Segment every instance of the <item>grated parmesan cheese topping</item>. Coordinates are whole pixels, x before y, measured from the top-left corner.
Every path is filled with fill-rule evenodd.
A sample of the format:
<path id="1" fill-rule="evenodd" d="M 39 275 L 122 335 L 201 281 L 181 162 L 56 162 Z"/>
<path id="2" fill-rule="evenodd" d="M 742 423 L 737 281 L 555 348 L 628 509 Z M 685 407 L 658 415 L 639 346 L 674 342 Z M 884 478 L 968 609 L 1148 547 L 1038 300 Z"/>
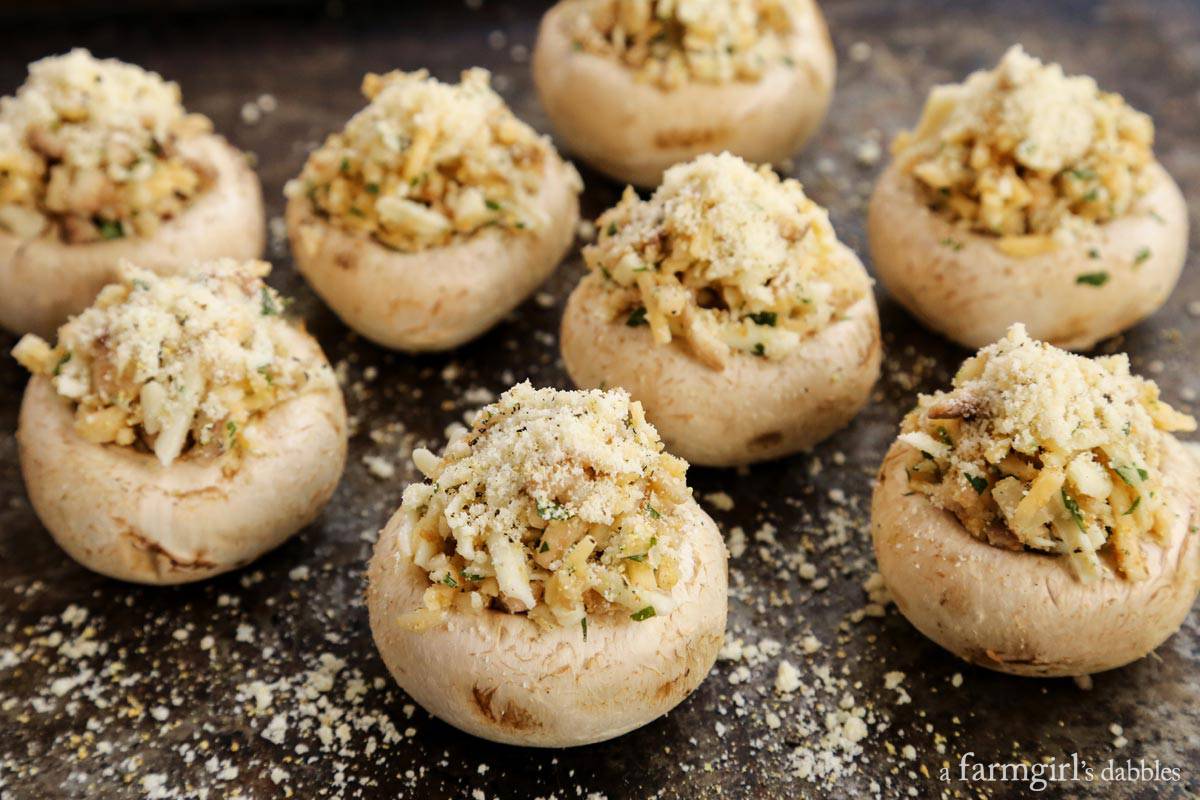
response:
<path id="1" fill-rule="evenodd" d="M 402 506 L 411 526 L 409 549 L 413 562 L 428 574 L 431 584 L 424 597 L 426 609 L 415 611 L 407 622 L 415 627 L 435 623 L 448 608 L 477 612 L 490 608 L 527 615 L 541 626 L 572 625 L 586 627 L 587 615 L 619 611 L 638 621 L 673 610 L 672 587 L 691 578 L 690 545 L 682 534 L 679 507 L 692 496 L 685 482 L 686 462 L 666 453 L 656 431 L 644 418 L 642 407 L 623 391 L 566 391 L 534 388 L 527 382 L 514 386 L 479 413 L 471 429 L 454 436 L 440 458 L 424 449 L 414 450 L 413 461 L 429 480 L 406 487 Z"/>
<path id="2" fill-rule="evenodd" d="M 576 48 L 599 56 L 615 58 L 642 80 L 668 90 L 690 82 L 721 83 L 758 80 L 773 66 L 793 67 L 787 39 L 813 24 L 811 4 L 794 0 L 590 0 L 580 4 L 570 28 Z"/>
<path id="3" fill-rule="evenodd" d="M 966 361 L 955 376 L 951 391 L 921 396 L 917 408 L 904 419 L 900 440 L 914 448 L 908 471 L 910 487 L 927 495 L 936 506 L 951 511 L 971 534 L 1001 548 L 1034 550 L 1067 555 L 1081 580 L 1092 580 L 1101 574 L 1101 556 L 1110 557 L 1124 577 L 1138 581 L 1148 575 L 1141 542 L 1147 536 L 1162 537 L 1173 523 L 1164 501 L 1160 468 L 1163 439 L 1169 432 L 1195 430 L 1195 421 L 1159 400 L 1159 389 L 1153 382 L 1131 374 L 1126 354 L 1088 359 L 1031 339 L 1020 324 L 1012 326 L 1005 337 Z"/>
<path id="4" fill-rule="evenodd" d="M 1019 45 L 1011 48 L 993 70 L 975 72 L 963 83 L 937 87 L 929 97 L 916 130 L 899 135 L 892 148 L 902 167 L 916 178 L 931 208 L 972 230 L 1001 237 L 1000 246 L 1016 255 L 1050 250 L 1054 245 L 1053 233 L 1089 223 L 1102 223 L 1126 214 L 1149 185 L 1145 167 L 1154 162 L 1152 119 L 1128 106 L 1119 95 L 1101 91 L 1090 76 L 1066 76 L 1058 64 L 1046 64 L 1026 54 Z"/>
<path id="5" fill-rule="evenodd" d="M 655 342 L 664 345 L 679 336 L 704 364 L 721 370 L 732 351 L 773 359 L 784 358 L 807 337 L 825 328 L 869 290 L 869 278 L 837 238 L 826 211 L 807 197 L 797 180 L 781 180 L 766 166 L 754 168 L 734 155 L 706 155 L 667 170 L 662 186 L 645 202 L 629 187 L 620 202 L 597 220 L 599 240 L 582 251 L 592 279 L 608 290 L 609 312 L 631 326 L 648 325 Z"/>
<path id="6" fill-rule="evenodd" d="M 282 298 L 261 280 L 271 270 L 267 262 L 223 259 L 198 266 L 190 275 L 164 277 L 125 263 L 119 281 L 104 288 L 92 306 L 60 327 L 55 347 L 35 335 L 25 335 L 12 353 L 30 372 L 50 378 L 58 394 L 75 403 L 76 431 L 88 441 L 146 448 L 166 466 L 185 454 L 203 457 L 231 453 L 230 468 L 248 445 L 245 432 L 256 416 L 309 387 L 334 385 L 333 373 L 323 359 L 315 360 L 292 352 Z"/>
<path id="7" fill-rule="evenodd" d="M 477 68 L 463 71 L 460 84 L 445 84 L 429 77 L 426 71 L 366 75 L 361 89 L 371 103 L 311 154 L 299 178 L 287 184 L 288 197 L 308 196 L 316 212 L 349 231 L 370 235 L 385 246 L 408 253 L 442 245 L 495 225 L 509 231 L 541 230 L 549 221 L 536 200 L 549 167 L 558 158 L 549 141 L 517 118 L 490 87 L 488 71 Z M 577 192 L 583 186 L 572 170 Z"/>
<path id="8" fill-rule="evenodd" d="M 64 55 L 45 58 L 30 65 L 28 78 L 14 96 L 0 98 L 0 228 L 25 239 L 49 234 L 72 244 L 154 234 L 162 222 L 181 213 L 213 180 L 209 170 L 179 155 L 179 141 L 209 131 L 212 125 L 205 117 L 184 112 L 178 85 L 142 68 L 112 59 L 96 60 L 87 50 L 75 49 Z"/>

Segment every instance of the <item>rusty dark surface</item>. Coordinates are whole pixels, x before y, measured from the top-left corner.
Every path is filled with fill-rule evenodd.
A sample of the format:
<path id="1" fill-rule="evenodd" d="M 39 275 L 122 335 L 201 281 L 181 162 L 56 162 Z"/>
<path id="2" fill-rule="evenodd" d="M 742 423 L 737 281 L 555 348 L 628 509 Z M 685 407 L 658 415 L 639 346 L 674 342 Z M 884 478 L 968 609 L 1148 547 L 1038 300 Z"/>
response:
<path id="1" fill-rule="evenodd" d="M 564 752 L 529 751 L 477 741 L 425 715 L 393 686 L 371 643 L 361 591 L 371 535 L 387 518 L 412 474 L 406 453 L 416 442 L 440 447 L 445 427 L 479 404 L 480 386 L 497 394 L 516 380 L 566 387 L 555 336 L 562 304 L 582 269 L 576 250 L 544 288 L 498 328 L 456 353 L 417 357 L 390 353 L 351 337 L 295 275 L 284 245 L 274 242 L 272 282 L 290 295 L 334 362 L 345 362 L 347 403 L 357 425 L 345 478 L 322 519 L 284 546 L 243 571 L 184 588 L 140 588 L 101 578 L 75 565 L 49 540 L 24 496 L 13 435 L 25 375 L 10 358 L 0 359 L 0 798 L 249 797 L 574 797 L 1025 796 L 1028 783 L 959 783 L 957 763 L 1081 758 L 1100 772 L 1110 758 L 1177 768 L 1179 780 L 1054 784 L 1042 796 L 1185 797 L 1200 791 L 1200 621 L 1196 614 L 1152 658 L 1095 678 L 1091 692 L 1068 680 L 1039 681 L 1000 676 L 959 662 L 919 635 L 896 611 L 859 620 L 873 563 L 865 521 L 871 476 L 915 393 L 942 387 L 965 354 L 922 330 L 880 291 L 887 357 L 875 400 L 853 424 L 813 453 L 738 472 L 692 469 L 689 480 L 701 495 L 724 489 L 735 501 L 733 510 L 712 512 L 725 531 L 742 526 L 751 544 L 732 564 L 730 638 L 779 641 L 782 654 L 720 663 L 695 695 L 668 716 L 613 742 Z M 186 103 L 256 158 L 271 217 L 282 214 L 282 184 L 299 170 L 307 149 L 362 105 L 356 88 L 364 71 L 425 67 L 444 79 L 470 64 L 488 66 L 518 115 L 547 131 L 524 61 L 542 5 L 487 3 L 474 10 L 452 0 L 439 4 L 197 10 L 176 17 L 152 8 L 116 17 L 89 3 L 55 15 L 8 8 L 0 60 L 0 93 L 14 90 L 29 60 L 80 45 L 150 67 L 181 83 Z M 915 118 L 929 86 L 993 63 L 1012 42 L 1092 76 L 1156 118 L 1159 157 L 1195 204 L 1200 196 L 1200 4 L 1176 2 L 909 2 L 846 0 L 825 4 L 840 63 L 832 116 L 792 169 L 853 248 L 864 254 L 863 203 L 881 163 L 858 158 L 863 140 L 885 141 Z M 1194 413 L 1200 385 L 1200 277 L 1194 236 L 1188 271 L 1161 313 L 1104 348 L 1130 351 L 1136 369 L 1159 380 L 1168 401 Z M 821 778 L 802 778 L 796 768 L 805 751 L 820 751 L 826 716 L 846 693 L 872 720 L 858 755 L 839 754 Z M 772 687 L 783 658 L 799 667 L 804 684 L 818 687 L 824 665 L 837 685 L 781 699 Z M 584 214 L 593 217 L 618 198 L 620 187 L 585 169 Z M 275 95 L 279 109 L 248 125 L 240 108 L 264 93 Z M 373 476 L 361 459 L 382 456 L 399 468 L 391 481 Z M 802 579 L 785 557 L 805 549 L 817 580 Z M 346 662 L 329 683 L 315 676 L 324 653 Z M 776 526 L 775 545 L 753 541 L 765 521 Z M 274 683 L 260 712 L 252 682 Z M 896 670 L 911 703 L 884 682 Z M 806 634 L 823 643 L 813 655 L 802 649 Z"/>

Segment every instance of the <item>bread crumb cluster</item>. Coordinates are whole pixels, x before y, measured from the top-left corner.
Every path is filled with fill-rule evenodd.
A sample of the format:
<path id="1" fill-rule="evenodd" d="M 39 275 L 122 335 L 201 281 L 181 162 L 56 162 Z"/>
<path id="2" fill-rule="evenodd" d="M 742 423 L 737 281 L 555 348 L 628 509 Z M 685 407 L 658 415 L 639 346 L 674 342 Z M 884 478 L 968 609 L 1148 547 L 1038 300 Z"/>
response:
<path id="1" fill-rule="evenodd" d="M 0 228 L 26 240 L 48 234 L 72 244 L 152 235 L 162 223 L 181 213 L 215 179 L 211 170 L 182 154 L 179 142 L 212 130 L 208 118 L 184 112 L 178 85 L 140 67 L 111 59 L 97 60 L 85 49 L 75 49 L 64 55 L 45 58 L 30 64 L 28 78 L 14 96 L 0 98 Z"/>
<path id="2" fill-rule="evenodd" d="M 1101 91 L 1092 77 L 1065 75 L 1060 65 L 1043 63 L 1016 46 L 1012 47 L 993 70 L 975 72 L 962 83 L 939 86 L 930 95 L 916 129 L 899 135 L 892 146 L 899 165 L 916 179 L 930 208 L 974 231 L 1001 237 L 1000 247 L 1016 256 L 1052 250 L 1057 232 L 1069 233 L 1083 223 L 1102 223 L 1129 213 L 1151 182 L 1146 167 L 1153 163 L 1154 126 L 1150 117 L 1128 106 L 1120 95 Z"/>
<path id="3" fill-rule="evenodd" d="M 665 452 L 655 429 L 646 422 L 641 405 L 622 391 L 564 391 L 532 388 L 526 381 L 511 388 L 478 414 L 471 428 L 454 436 L 440 458 L 425 449 L 414 450 L 413 462 L 428 479 L 404 490 L 402 512 L 408 516 L 408 555 L 430 577 L 424 608 L 410 613 L 404 623 L 418 628 L 439 622 L 448 609 L 480 612 L 490 608 L 526 614 L 541 626 L 575 625 L 586 635 L 588 614 L 620 612 L 639 622 L 673 610 L 672 587 L 691 578 L 693 560 L 681 508 L 692 496 L 685 482 L 686 462 Z"/>
<path id="4" fill-rule="evenodd" d="M 610 313 L 633 327 L 647 324 L 656 344 L 667 344 L 678 336 L 702 362 L 715 369 L 723 369 L 732 351 L 775 360 L 785 357 L 810 336 L 830 325 L 869 291 L 869 280 L 853 256 L 838 240 L 825 210 L 806 196 L 797 180 L 782 180 L 766 166 L 754 168 L 735 155 L 706 155 L 667 170 L 662 184 L 647 201 L 628 188 L 621 201 L 597 220 L 599 240 L 582 251 L 592 279 L 607 289 Z"/>
<path id="5" fill-rule="evenodd" d="M 1102 575 L 1101 554 L 1110 556 L 1124 578 L 1139 580 L 1148 575 L 1142 543 L 1148 537 L 1164 538 L 1174 521 L 1164 502 L 1162 458 L 1166 432 L 1195 430 L 1195 421 L 1161 401 L 1155 383 L 1131 374 L 1126 354 L 1089 359 L 1029 338 L 1022 325 L 1016 325 L 1000 340 L 966 361 L 955 376 L 951 390 L 921 396 L 917 408 L 905 418 L 899 440 L 914 449 L 907 470 L 911 489 L 927 495 L 936 506 L 952 512 L 972 535 L 999 547 L 1020 550 L 1025 548 L 1068 556 L 1081 579 L 1090 580 Z"/>
<path id="6" fill-rule="evenodd" d="M 316 212 L 348 231 L 370 235 L 380 244 L 406 253 L 442 246 L 493 225 L 509 231 L 538 231 L 549 223 L 538 201 L 540 189 L 557 157 L 549 141 L 516 117 L 489 85 L 489 72 L 475 68 L 463 71 L 459 84 L 446 84 L 429 77 L 427 70 L 366 75 L 361 88 L 371 103 L 309 156 L 300 176 L 287 184 L 288 197 L 307 196 Z M 582 189 L 581 181 L 573 175 L 575 191 Z"/>
<path id="7" fill-rule="evenodd" d="M 811 22 L 811 6 L 798 0 L 591 0 L 581 4 L 570 26 L 574 44 L 580 50 L 615 59 L 635 72 L 639 79 L 668 90 L 691 82 L 718 83 L 759 80 L 773 66 L 793 66 L 789 54 L 789 39 Z"/>
<path id="8" fill-rule="evenodd" d="M 246 429 L 254 417 L 308 387 L 335 384 L 333 373 L 323 359 L 295 351 L 281 297 L 262 281 L 271 268 L 266 262 L 224 259 L 201 265 L 188 275 L 164 277 L 126 263 L 119 281 L 106 287 L 90 308 L 60 327 L 54 347 L 35 335 L 25 335 L 13 350 L 14 357 L 32 373 L 50 378 L 58 394 L 75 404 L 75 429 L 87 441 L 145 448 L 167 466 L 185 453 L 198 456 L 239 455 L 252 445 Z"/>

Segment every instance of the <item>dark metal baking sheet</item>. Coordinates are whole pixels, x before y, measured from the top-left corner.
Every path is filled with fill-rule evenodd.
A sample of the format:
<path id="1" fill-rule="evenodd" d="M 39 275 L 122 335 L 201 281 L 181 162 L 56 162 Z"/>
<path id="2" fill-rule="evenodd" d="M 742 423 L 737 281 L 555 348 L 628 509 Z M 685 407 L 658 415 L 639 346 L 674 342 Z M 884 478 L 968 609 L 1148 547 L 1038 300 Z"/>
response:
<path id="1" fill-rule="evenodd" d="M 427 716 L 392 685 L 371 644 L 361 592 L 370 542 L 413 475 L 405 454 L 415 442 L 440 446 L 445 426 L 516 380 L 566 387 L 556 345 L 562 303 L 582 268 L 576 251 L 543 289 L 497 329 L 453 354 L 413 357 L 386 352 L 355 338 L 304 287 L 275 235 L 272 283 L 292 295 L 334 362 L 344 362 L 347 402 L 356 424 L 346 478 L 320 521 L 246 570 L 197 585 L 170 589 L 139 588 L 100 578 L 71 563 L 42 530 L 23 493 L 13 436 L 25 374 L 8 358 L 0 365 L 0 798 L 240 797 L 575 797 L 1025 796 L 1028 782 L 960 783 L 959 759 L 985 763 L 1083 759 L 1098 772 L 1094 783 L 1051 785 L 1043 796 L 1185 797 L 1200 789 L 1200 696 L 1197 616 L 1151 658 L 1095 679 L 1089 692 L 1066 680 L 1038 681 L 1001 676 L 960 663 L 920 636 L 890 607 L 881 618 L 863 614 L 872 562 L 865 515 L 873 471 L 915 393 L 941 387 L 965 354 L 920 329 L 881 292 L 887 363 L 874 401 L 852 426 L 809 454 L 739 472 L 692 469 L 689 478 L 699 494 L 727 491 L 734 508 L 712 512 L 727 533 L 741 526 L 750 544 L 731 564 L 730 638 L 747 644 L 740 660 L 722 660 L 696 694 L 668 716 L 613 742 L 564 752 L 520 750 L 472 739 Z M 208 114 L 237 145 L 256 154 L 271 217 L 282 213 L 282 184 L 299 170 L 307 149 L 361 106 L 356 87 L 364 71 L 424 67 L 446 79 L 467 65 L 487 65 L 517 114 L 546 130 L 525 63 L 542 7 L 538 3 L 299 6 L 171 14 L 161 9 L 83 18 L 26 10 L 27 21 L 4 25 L 0 92 L 11 92 L 31 59 L 79 45 L 149 66 L 180 82 L 189 107 Z M 1011 42 L 1095 77 L 1156 117 L 1159 155 L 1194 203 L 1200 196 L 1200 5 L 1181 2 L 910 2 L 845 0 L 825 3 L 841 66 L 831 117 L 793 169 L 851 246 L 864 253 L 863 204 L 878 169 L 863 141 L 884 142 L 913 119 L 929 86 L 993 63 Z M 1137 370 L 1153 375 L 1172 404 L 1195 411 L 1200 286 L 1194 245 L 1182 284 L 1160 314 L 1107 347 L 1130 351 Z M 827 717 L 842 705 L 863 709 L 868 733 L 850 752 L 822 744 Z M 1179 770 L 1178 780 L 1100 780 L 1110 758 Z M 615 201 L 621 188 L 584 169 L 584 214 L 593 216 Z M 784 699 L 773 688 L 781 659 L 798 666 L 805 690 Z M 264 94 L 275 96 L 279 107 L 250 125 L 241 107 Z M 380 456 L 398 469 L 390 481 L 371 474 L 362 457 Z M 802 559 L 816 567 L 813 581 L 799 576 Z M 817 637 L 821 649 L 805 654 L 805 636 Z"/>

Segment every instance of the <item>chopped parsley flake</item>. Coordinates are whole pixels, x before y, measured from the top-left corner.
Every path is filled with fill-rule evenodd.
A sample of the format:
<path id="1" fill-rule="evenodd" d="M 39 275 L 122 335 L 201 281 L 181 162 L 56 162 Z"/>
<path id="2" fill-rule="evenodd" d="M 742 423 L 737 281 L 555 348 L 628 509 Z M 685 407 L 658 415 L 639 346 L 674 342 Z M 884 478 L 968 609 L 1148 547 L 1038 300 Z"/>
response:
<path id="1" fill-rule="evenodd" d="M 112 240 L 122 238 L 124 234 L 123 224 L 119 221 L 112 221 L 99 218 L 94 222 L 101 236 L 105 240 Z"/>
<path id="2" fill-rule="evenodd" d="M 968 481 L 976 492 L 978 494 L 982 495 L 988 488 L 989 484 L 988 480 L 984 477 L 967 474 L 965 476 Z"/>
<path id="3" fill-rule="evenodd" d="M 1076 500 L 1063 488 L 1060 493 L 1063 504 L 1075 522 L 1081 532 L 1085 532 L 1086 530 L 1081 510 Z"/>
<path id="4" fill-rule="evenodd" d="M 453 577 L 448 571 L 440 582 L 449 587 L 453 588 L 457 588 L 458 584 Z"/>
<path id="5" fill-rule="evenodd" d="M 544 504 L 537 500 L 536 504 L 537 512 L 543 519 L 550 520 L 566 520 L 572 516 L 568 509 L 564 506 L 551 501 Z"/>
<path id="6" fill-rule="evenodd" d="M 1151 251 L 1149 247 L 1143 246 L 1137 252 L 1135 256 L 1134 263 L 1135 266 L 1140 265 L 1151 257 Z"/>
<path id="7" fill-rule="evenodd" d="M 1130 506 L 1122 515 L 1127 516 L 1133 514 L 1140 504 L 1142 496 L 1138 495 Z"/>
<path id="8" fill-rule="evenodd" d="M 750 314 L 749 317 L 752 321 L 759 325 L 775 327 L 777 320 L 777 316 L 776 312 L 770 311 L 763 311 Z"/>
<path id="9" fill-rule="evenodd" d="M 262 316 L 273 316 L 279 314 L 279 309 L 269 289 L 265 286 L 260 289 L 261 313 Z"/>
<path id="10" fill-rule="evenodd" d="M 1109 280 L 1109 273 L 1105 271 L 1097 271 L 1099 272 L 1083 273 L 1077 275 L 1075 282 L 1078 284 L 1083 284 L 1098 287 L 1102 286 Z"/>
<path id="11" fill-rule="evenodd" d="M 63 367 L 72 359 L 72 352 L 68 352 L 62 356 L 55 366 L 53 372 L 53 376 L 59 376 Z"/>
<path id="12" fill-rule="evenodd" d="M 625 324 L 630 327 L 637 327 L 643 325 L 648 325 L 646 318 L 647 309 L 641 305 L 631 312 Z"/>
<path id="13" fill-rule="evenodd" d="M 588 632 L 588 620 L 586 616 L 581 619 L 581 625 L 583 640 L 587 642 Z"/>
<path id="14" fill-rule="evenodd" d="M 656 616 L 656 612 L 653 606 L 648 606 L 631 614 L 631 619 L 640 622 Z"/>
<path id="15" fill-rule="evenodd" d="M 1128 485 L 1135 488 L 1148 474 L 1145 470 L 1138 469 L 1130 465 L 1113 466 L 1114 470 L 1123 481 Z M 1140 480 L 1136 479 L 1140 476 Z"/>

